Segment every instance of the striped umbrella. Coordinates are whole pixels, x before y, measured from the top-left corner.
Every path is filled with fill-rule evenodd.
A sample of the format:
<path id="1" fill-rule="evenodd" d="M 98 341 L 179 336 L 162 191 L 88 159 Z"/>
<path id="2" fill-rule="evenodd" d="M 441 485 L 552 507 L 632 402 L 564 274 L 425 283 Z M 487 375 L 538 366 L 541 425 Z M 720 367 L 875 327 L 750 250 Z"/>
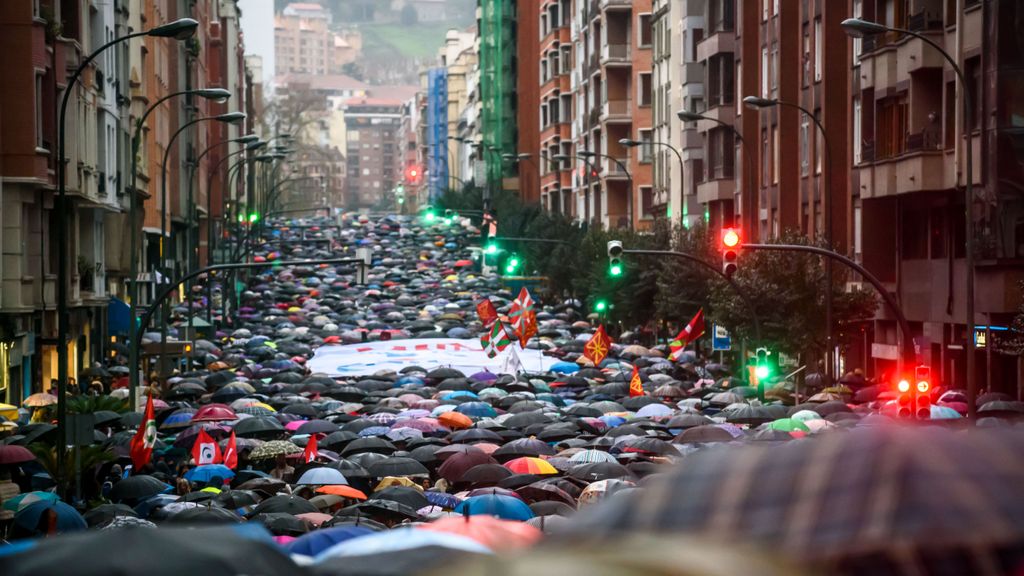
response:
<path id="1" fill-rule="evenodd" d="M 532 457 L 520 457 L 507 462 L 503 465 L 516 474 L 533 474 L 537 475 L 550 474 L 558 474 L 558 472 L 553 466 L 543 459 Z"/>
<path id="2" fill-rule="evenodd" d="M 617 462 L 616 458 L 612 455 L 610 453 L 598 450 L 585 450 L 575 454 L 568 459 L 574 464 L 586 464 L 602 462 Z"/>

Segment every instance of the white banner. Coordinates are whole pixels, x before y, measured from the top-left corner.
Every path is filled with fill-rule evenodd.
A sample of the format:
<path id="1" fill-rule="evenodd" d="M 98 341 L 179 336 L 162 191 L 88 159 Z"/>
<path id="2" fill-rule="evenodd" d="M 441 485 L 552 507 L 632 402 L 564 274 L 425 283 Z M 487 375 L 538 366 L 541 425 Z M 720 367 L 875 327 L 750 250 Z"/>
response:
<path id="1" fill-rule="evenodd" d="M 507 358 L 516 345 L 512 345 L 494 358 L 488 358 L 477 340 L 438 338 L 434 339 L 414 339 L 383 341 L 345 345 L 330 345 L 320 347 L 306 365 L 313 371 L 333 376 L 352 376 L 372 374 L 382 370 L 398 371 L 413 364 L 429 370 L 439 367 L 451 367 L 468 375 L 486 370 L 496 374 L 504 373 L 507 362 Z M 517 354 L 518 360 L 511 363 L 528 372 L 546 371 L 559 360 L 544 356 L 539 350 L 525 350 Z"/>

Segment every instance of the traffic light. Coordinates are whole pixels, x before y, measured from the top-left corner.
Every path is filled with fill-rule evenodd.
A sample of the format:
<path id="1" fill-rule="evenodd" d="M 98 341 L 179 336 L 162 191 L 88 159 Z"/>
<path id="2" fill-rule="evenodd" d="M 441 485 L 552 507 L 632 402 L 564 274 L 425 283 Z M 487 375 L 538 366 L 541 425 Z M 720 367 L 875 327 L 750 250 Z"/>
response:
<path id="1" fill-rule="evenodd" d="M 407 183 L 415 185 L 419 183 L 422 175 L 422 171 L 419 165 L 413 164 L 406 168 L 405 178 Z"/>
<path id="2" fill-rule="evenodd" d="M 435 209 L 431 206 L 427 206 L 423 214 L 423 218 L 424 222 L 428 223 L 432 223 L 436 221 L 437 217 L 437 213 Z"/>
<path id="3" fill-rule="evenodd" d="M 914 389 L 911 385 L 910 381 L 906 379 L 901 379 L 897 384 L 897 390 L 898 394 L 897 401 L 897 417 L 905 419 L 912 418 L 915 401 L 914 394 Z"/>
<path id="4" fill-rule="evenodd" d="M 916 395 L 915 402 L 915 415 L 918 420 L 929 420 L 931 417 L 931 387 L 930 368 L 927 366 L 919 366 L 915 368 L 915 391 Z"/>
<path id="5" fill-rule="evenodd" d="M 248 219 L 249 223 L 254 223 L 258 221 L 259 219 L 259 214 L 255 212 L 249 214 Z"/>
<path id="6" fill-rule="evenodd" d="M 608 308 L 608 303 L 605 299 L 600 299 L 595 302 L 594 307 L 594 311 L 600 314 L 602 314 L 606 312 Z"/>
<path id="7" fill-rule="evenodd" d="M 756 357 L 755 370 L 755 374 L 759 382 L 760 382 L 768 378 L 772 372 L 768 357 L 769 353 L 768 348 L 761 347 L 756 349 L 755 355 Z"/>
<path id="8" fill-rule="evenodd" d="M 498 253 L 498 245 L 494 242 L 489 242 L 485 247 L 485 253 L 491 255 Z"/>
<path id="9" fill-rule="evenodd" d="M 521 261 L 519 256 L 515 254 L 511 254 L 506 261 L 505 266 L 505 270 L 506 274 L 512 274 L 516 273 L 521 265 Z"/>
<path id="10" fill-rule="evenodd" d="M 607 252 L 609 260 L 609 275 L 613 277 L 618 277 L 622 275 L 624 270 L 622 260 L 623 249 L 622 242 L 613 240 L 607 242 Z"/>
<path id="11" fill-rule="evenodd" d="M 738 268 L 738 260 L 739 246 L 741 241 L 739 229 L 733 228 L 723 228 L 721 232 L 721 246 L 723 262 L 722 265 L 722 271 L 727 277 L 731 277 L 735 273 Z"/>

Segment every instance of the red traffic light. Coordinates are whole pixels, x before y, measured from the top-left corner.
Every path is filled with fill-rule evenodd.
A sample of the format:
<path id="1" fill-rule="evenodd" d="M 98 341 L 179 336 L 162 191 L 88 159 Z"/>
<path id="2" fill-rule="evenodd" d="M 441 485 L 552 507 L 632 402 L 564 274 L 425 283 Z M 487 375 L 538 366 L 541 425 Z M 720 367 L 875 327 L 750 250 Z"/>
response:
<path id="1" fill-rule="evenodd" d="M 897 385 L 897 389 L 901 394 L 906 393 L 910 391 L 910 382 L 905 379 L 899 381 Z"/>
<path id="2" fill-rule="evenodd" d="M 412 165 L 406 168 L 406 181 L 411 184 L 415 184 L 419 182 L 422 171 L 418 165 Z"/>
<path id="3" fill-rule="evenodd" d="M 727 248 L 734 248 L 738 246 L 740 242 L 740 237 L 739 230 L 732 228 L 726 228 L 722 230 L 721 237 L 723 246 Z"/>
<path id="4" fill-rule="evenodd" d="M 930 384 L 927 380 L 924 380 L 917 382 L 916 387 L 918 394 L 928 394 L 930 390 Z"/>

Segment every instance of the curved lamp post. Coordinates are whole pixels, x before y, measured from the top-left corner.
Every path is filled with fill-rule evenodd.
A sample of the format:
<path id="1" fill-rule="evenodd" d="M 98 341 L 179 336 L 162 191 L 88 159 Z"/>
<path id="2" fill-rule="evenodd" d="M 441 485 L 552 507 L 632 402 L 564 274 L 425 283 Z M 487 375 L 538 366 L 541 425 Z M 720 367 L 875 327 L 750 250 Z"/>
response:
<path id="1" fill-rule="evenodd" d="M 756 193 L 756 176 L 753 165 L 753 157 L 749 148 L 750 144 L 744 140 L 743 136 L 735 126 L 713 117 L 709 117 L 702 114 L 683 110 L 677 113 L 677 117 L 680 121 L 687 122 L 706 120 L 716 123 L 731 130 L 735 137 L 741 144 L 750 179 L 749 187 L 747 191 L 748 196 Z"/>
<path id="2" fill-rule="evenodd" d="M 577 153 L 578 157 L 590 159 L 597 158 L 606 158 L 612 160 L 623 172 L 626 176 L 628 181 L 627 196 L 627 217 L 629 229 L 633 230 L 633 179 L 626 166 L 618 159 L 609 155 L 591 151 L 585 150 Z M 591 164 L 597 172 L 595 165 Z"/>
<path id="3" fill-rule="evenodd" d="M 104 44 L 83 59 L 69 79 L 62 97 L 58 115 L 57 188 L 56 214 L 58 223 L 55 238 L 58 248 L 57 321 L 58 325 L 57 352 L 58 359 L 57 450 L 58 489 L 63 497 L 65 492 L 66 426 L 66 399 L 68 371 L 68 357 L 67 342 L 69 329 L 68 286 L 69 279 L 67 229 L 68 217 L 66 189 L 65 127 L 66 112 L 70 96 L 83 71 L 105 50 L 121 42 L 144 36 L 184 40 L 194 35 L 199 23 L 192 18 L 183 18 L 148 30 L 115 38 Z"/>
<path id="4" fill-rule="evenodd" d="M 977 402 L 978 386 L 975 371 L 975 344 L 974 340 L 975 324 L 974 226 L 973 211 L 974 200 L 973 187 L 973 145 L 968 123 L 973 106 L 971 92 L 963 70 L 948 52 L 927 36 L 911 30 L 891 27 L 878 23 L 856 18 L 843 20 L 840 25 L 848 36 L 858 38 L 877 35 L 888 32 L 916 37 L 938 51 L 952 68 L 960 85 L 963 109 L 963 130 L 967 142 L 965 146 L 965 267 L 965 288 L 966 292 L 965 312 L 966 336 L 964 345 L 968 403 L 968 417 L 974 420 L 977 416 Z"/>
<path id="5" fill-rule="evenodd" d="M 798 110 L 810 118 L 816 126 L 823 140 L 826 159 L 825 173 L 822 177 L 825 193 L 828 199 L 826 214 L 825 239 L 828 249 L 834 251 L 833 239 L 834 221 L 834 205 L 835 199 L 831 183 L 833 176 L 831 145 L 826 131 L 820 120 L 812 113 L 800 104 L 774 99 L 770 99 L 753 96 L 745 96 L 743 100 L 744 105 L 753 110 L 757 110 L 780 106 L 790 107 Z M 835 381 L 833 323 L 833 263 L 831 258 L 827 258 L 825 262 L 826 270 L 826 292 L 825 296 L 826 312 L 826 374 Z"/>
<path id="6" fill-rule="evenodd" d="M 138 270 L 139 260 L 137 253 L 140 235 L 136 228 L 138 206 L 137 189 L 137 171 L 138 151 L 141 144 L 141 132 L 149 115 L 166 101 L 177 96 L 188 95 L 195 95 L 209 100 L 222 101 L 230 98 L 231 92 L 222 88 L 203 88 L 176 92 L 163 96 L 152 104 L 136 122 L 132 139 L 131 174 L 131 182 L 128 231 L 130 240 L 129 257 L 129 303 L 131 324 L 136 321 L 138 306 Z M 139 383 L 137 347 L 132 346 L 129 355 L 129 405 L 131 410 L 136 410 L 136 391 Z"/>

